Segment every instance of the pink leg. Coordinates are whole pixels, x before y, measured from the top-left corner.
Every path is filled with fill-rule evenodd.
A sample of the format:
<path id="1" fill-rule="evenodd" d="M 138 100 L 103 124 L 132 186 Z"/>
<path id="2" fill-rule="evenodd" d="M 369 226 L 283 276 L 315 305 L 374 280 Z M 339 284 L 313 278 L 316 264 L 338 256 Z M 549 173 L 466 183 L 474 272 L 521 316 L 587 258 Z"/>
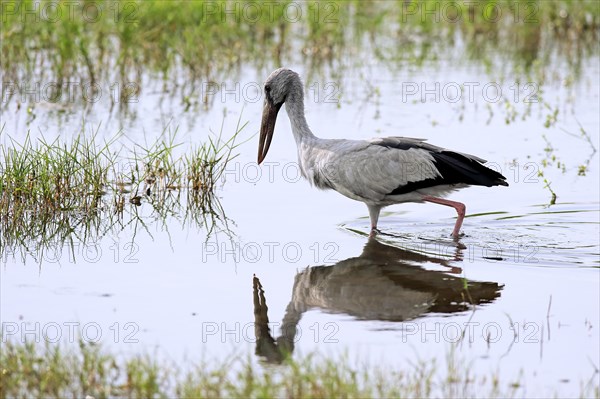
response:
<path id="1" fill-rule="evenodd" d="M 377 234 L 378 230 L 377 229 L 377 225 L 381 207 L 367 205 L 369 210 L 371 225 L 371 232 L 369 236 L 372 238 L 373 237 Z"/>
<path id="2" fill-rule="evenodd" d="M 456 210 L 458 215 L 452 235 L 454 238 L 458 238 L 460 229 L 466 212 L 466 206 L 459 202 L 452 201 L 430 196 L 423 196 L 422 198 L 424 201 L 452 207 Z"/>

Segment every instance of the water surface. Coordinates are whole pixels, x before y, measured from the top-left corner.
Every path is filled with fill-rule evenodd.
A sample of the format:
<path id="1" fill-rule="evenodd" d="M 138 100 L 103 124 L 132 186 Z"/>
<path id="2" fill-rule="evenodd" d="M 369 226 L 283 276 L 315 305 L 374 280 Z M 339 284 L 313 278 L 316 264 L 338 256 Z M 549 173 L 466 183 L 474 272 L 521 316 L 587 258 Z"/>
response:
<path id="1" fill-rule="evenodd" d="M 173 359 L 225 358 L 234 353 L 254 353 L 253 362 L 278 362 L 286 350 L 297 356 L 315 351 L 327 354 L 343 354 L 401 368 L 422 360 L 443 363 L 450 351 L 477 376 L 497 372 L 509 381 L 520 381 L 530 394 L 555 390 L 559 395 L 577 395 L 582 381 L 598 385 L 600 358 L 599 266 L 600 192 L 598 165 L 599 131 L 599 58 L 593 57 L 582 64 L 581 78 L 568 86 L 563 83 L 569 72 L 542 86 L 544 99 L 560 109 L 557 120 L 544 127 L 551 111 L 544 104 L 510 100 L 502 107 L 475 89 L 473 101 L 460 101 L 406 94 L 407 87 L 450 87 L 476 81 L 480 87 L 493 81 L 509 91 L 510 78 L 496 79 L 481 67 L 443 62 L 398 71 L 375 59 L 345 73 L 341 80 L 310 72 L 302 63 L 288 65 L 308 77 L 306 107 L 308 123 L 318 137 L 357 139 L 389 135 L 423 137 L 434 144 L 483 157 L 506 176 L 510 187 L 468 188 L 450 197 L 467 204 L 464 234 L 457 243 L 449 237 L 456 217 L 452 209 L 432 204 L 407 204 L 388 207 L 381 215 L 379 237 L 369 240 L 367 208 L 334 192 L 317 191 L 298 177 L 295 144 L 283 110 L 272 146 L 264 166 L 255 165 L 257 137 L 262 107 L 259 88 L 267 68 L 248 68 L 227 83 L 249 87 L 247 95 L 218 97 L 209 110 L 189 112 L 180 101 L 166 99 L 160 90 L 146 90 L 126 114 L 120 114 L 103 101 L 85 110 L 75 106 L 58 113 L 51 104 L 36 104 L 34 117 L 12 103 L 3 111 L 2 144 L 23 140 L 25 131 L 50 139 L 78 130 L 83 117 L 86 129 L 99 127 L 100 137 L 110 137 L 121 128 L 124 135 L 118 143 L 149 141 L 176 127 L 183 147 L 204 141 L 212 129 L 232 132 L 239 117 L 249 122 L 242 135 L 250 140 L 239 148 L 240 156 L 230 164 L 218 195 L 227 219 L 208 237 L 205 228 L 174 215 L 158 218 L 146 200 L 136 211 L 144 225 L 127 223 L 85 242 L 48 244 L 43 253 L 27 248 L 4 248 L 2 261 L 1 308 L 4 335 L 27 339 L 75 341 L 77 330 L 86 340 L 102 342 L 126 353 L 158 352 Z M 545 179 L 557 196 L 554 204 Z M 585 175 L 577 174 L 580 165 L 587 165 Z M 148 75 L 147 85 L 161 86 Z M 579 134 L 582 126 L 592 142 Z"/>

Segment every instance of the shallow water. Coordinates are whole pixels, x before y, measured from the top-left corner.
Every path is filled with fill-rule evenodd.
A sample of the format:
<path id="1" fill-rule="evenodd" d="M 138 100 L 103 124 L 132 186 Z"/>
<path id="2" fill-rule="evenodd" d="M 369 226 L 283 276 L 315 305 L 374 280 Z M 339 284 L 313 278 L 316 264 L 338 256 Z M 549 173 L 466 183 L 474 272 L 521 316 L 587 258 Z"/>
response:
<path id="1" fill-rule="evenodd" d="M 50 249 L 43 254 L 5 253 L 1 277 L 3 335 L 21 339 L 74 341 L 78 330 L 86 340 L 102 342 L 130 354 L 158 350 L 173 359 L 224 358 L 234 353 L 256 353 L 256 362 L 277 361 L 280 349 L 293 347 L 295 356 L 311 352 L 344 353 L 380 364 L 405 367 L 420 360 L 438 359 L 442 364 L 453 343 L 456 356 L 477 375 L 498 372 L 509 381 L 520 380 L 530 394 L 547 391 L 577 395 L 582 381 L 597 384 L 600 361 L 600 243 L 600 195 L 598 155 L 579 134 L 579 122 L 599 149 L 598 59 L 587 63 L 583 79 L 568 91 L 559 83 L 545 87 L 545 97 L 563 99 L 558 121 L 548 129 L 543 126 L 548 111 L 536 103 L 531 116 L 506 123 L 500 108 L 494 105 L 492 117 L 482 97 L 461 107 L 447 101 L 402 101 L 401 83 L 489 82 L 491 78 L 475 68 L 456 66 L 449 70 L 424 68 L 409 75 L 390 73 L 384 66 L 369 65 L 370 85 L 380 88 L 375 99 L 363 95 L 364 80 L 357 74 L 346 77 L 342 103 L 330 103 L 311 96 L 306 99 L 307 119 L 318 137 L 366 138 L 381 135 L 401 135 L 428 138 L 432 143 L 483 157 L 506 176 L 511 187 L 467 188 L 450 197 L 467 204 L 467 217 L 463 225 L 464 236 L 457 242 L 448 237 L 454 224 L 454 210 L 442 206 L 409 204 L 387 207 L 380 221 L 381 235 L 369 240 L 366 207 L 336 194 L 312 189 L 296 174 L 295 147 L 285 113 L 281 113 L 274 141 L 264 166 L 255 165 L 256 137 L 239 148 L 241 155 L 229 166 L 225 183 L 219 195 L 231 229 L 208 237 L 203 229 L 183 224 L 174 217 L 156 223 L 145 202 L 139 209 L 149 229 L 126 227 L 97 241 Z M 225 113 L 225 132 L 232 130 L 239 115 L 250 123 L 244 133 L 247 139 L 259 129 L 261 104 L 225 99 L 206 113 L 187 115 L 180 104 L 171 104 L 159 113 L 160 94 L 150 91 L 133 107 L 138 117 L 120 119 L 99 104 L 87 114 L 89 127 L 102 121 L 101 133 L 108 138 L 121 126 L 130 140 L 158 137 L 167 121 L 178 125 L 183 142 L 203 142 L 209 127 L 217 131 Z M 19 142 L 25 127 L 50 139 L 68 126 L 73 132 L 84 111 L 76 110 L 60 116 L 38 105 L 37 118 L 28 124 L 25 111 L 3 111 L 3 144 L 9 134 Z M 558 199 L 554 205 L 539 170 L 549 179 Z M 255 70 L 241 77 L 241 86 L 257 81 Z M 577 176 L 577 166 L 589 162 L 586 176 Z M 277 339 L 256 338 L 255 327 Z M 550 154 L 556 157 L 549 167 L 542 163 Z M 567 165 L 564 172 L 556 166 L 557 160 Z M 544 135 L 555 151 L 548 153 Z M 520 112 L 527 107 L 520 102 L 514 105 Z"/>

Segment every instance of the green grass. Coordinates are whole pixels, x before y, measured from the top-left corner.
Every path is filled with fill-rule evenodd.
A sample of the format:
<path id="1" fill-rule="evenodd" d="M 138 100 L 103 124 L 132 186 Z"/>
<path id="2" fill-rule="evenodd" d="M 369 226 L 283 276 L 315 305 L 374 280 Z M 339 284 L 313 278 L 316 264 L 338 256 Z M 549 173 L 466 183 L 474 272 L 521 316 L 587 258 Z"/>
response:
<path id="1" fill-rule="evenodd" d="M 575 1 L 549 0 L 535 2 L 523 0 L 485 0 L 475 3 L 454 2 L 458 7 L 447 7 L 448 2 L 435 0 L 417 1 L 394 0 L 371 2 L 333 0 L 310 2 L 283 1 L 270 8 L 259 2 L 241 1 L 93 1 L 102 12 L 98 17 L 87 8 L 87 2 L 76 2 L 70 18 L 66 11 L 70 6 L 67 0 L 53 1 L 15 0 L 3 9 L 0 53 L 4 82 L 57 82 L 58 86 L 73 80 L 84 82 L 132 82 L 142 90 L 142 77 L 146 74 L 163 79 L 165 92 L 180 92 L 182 98 L 193 98 L 202 82 L 219 82 L 232 79 L 244 65 L 266 72 L 276 66 L 303 63 L 310 81 L 315 74 L 322 78 L 341 78 L 346 69 L 364 66 L 364 59 L 375 59 L 394 69 L 432 64 L 441 59 L 470 63 L 525 79 L 534 76 L 539 84 L 552 75 L 551 65 L 565 64 L 575 76 L 587 58 L 596 54 L 600 28 L 600 5 L 594 0 Z M 52 13 L 41 13 L 50 2 L 64 11 L 57 20 Z M 38 16 L 24 14 L 23 10 L 34 9 L 34 3 L 38 3 Z M 510 65 L 508 72 L 496 70 L 498 61 Z M 176 82 L 182 79 L 188 83 L 180 87 Z M 437 10 L 437 15 L 427 14 L 426 10 Z M 496 9 L 500 10 L 500 16 L 493 15 Z"/>
<path id="2" fill-rule="evenodd" d="M 21 144 L 13 140 L 9 145 L 0 145 L 0 223 L 2 246 L 0 256 L 22 250 L 43 255 L 44 249 L 76 240 L 83 243 L 97 241 L 110 231 L 117 232 L 133 222 L 146 226 L 136 210 L 145 205 L 153 210 L 155 219 L 164 220 L 172 214 L 183 216 L 184 221 L 207 228 L 209 234 L 216 226 L 216 222 L 226 223 L 226 218 L 215 192 L 223 181 L 223 171 L 237 155 L 233 152 L 239 144 L 236 140 L 245 126 L 238 121 L 237 131 L 228 139 L 223 139 L 223 131 L 200 146 L 186 150 L 177 140 L 176 133 L 165 133 L 155 142 L 148 145 L 119 146 L 123 140 L 117 137 L 107 141 L 99 141 L 96 133 L 86 134 L 82 131 L 72 139 L 65 141 L 58 139 L 48 142 L 41 138 L 34 142 L 28 134 Z"/>
<path id="3" fill-rule="evenodd" d="M 271 6 L 255 1 L 211 0 L 176 1 L 104 0 L 91 2 L 102 14 L 90 13 L 87 2 L 16 0 L 4 4 L 0 34 L 0 65 L 3 77 L 2 111 L 16 112 L 22 107 L 28 110 L 28 124 L 49 105 L 61 112 L 92 104 L 89 99 L 101 94 L 102 105 L 126 114 L 149 93 L 157 93 L 163 100 L 180 101 L 184 111 L 196 114 L 209 110 L 220 96 L 240 79 L 241 72 L 253 71 L 257 75 L 248 77 L 259 83 L 277 66 L 301 67 L 308 91 L 315 91 L 318 102 L 327 99 L 325 84 L 335 84 L 335 101 L 353 101 L 352 89 L 367 101 L 378 89 L 366 78 L 356 87 L 350 87 L 345 79 L 374 65 L 410 77 L 410 72 L 426 68 L 441 71 L 451 64 L 479 68 L 498 84 L 519 88 L 514 92 L 506 86 L 497 104 L 483 104 L 491 117 L 499 113 L 507 124 L 529 117 L 549 102 L 555 110 L 564 102 L 572 102 L 578 96 L 573 90 L 574 83 L 582 81 L 586 66 L 599 55 L 597 43 L 600 39 L 600 3 L 595 0 L 481 0 L 476 2 L 433 0 L 391 0 L 368 2 L 353 0 L 327 0 L 304 2 L 280 1 Z M 571 92 L 563 98 L 546 98 L 546 85 L 563 86 Z M 467 94 L 456 110 L 460 120 L 464 118 Z M 60 19 L 48 12 L 47 4 L 63 10 Z M 39 84 L 40 100 L 27 93 Z M 36 9 L 40 11 L 35 15 L 22 11 Z M 557 123 L 556 115 L 545 123 Z"/>
<path id="4" fill-rule="evenodd" d="M 186 398 L 266 398 L 275 397 L 304 398 L 423 397 L 463 398 L 468 397 L 521 397 L 529 391 L 520 378 L 503 380 L 494 372 L 486 376 L 476 372 L 452 350 L 447 353 L 445 366 L 437 365 L 435 361 L 424 361 L 400 367 L 373 366 L 363 361 L 352 362 L 345 354 L 329 357 L 312 353 L 295 360 L 289 359 L 280 365 L 257 365 L 251 358 L 234 355 L 220 361 L 179 364 L 148 355 L 123 356 L 112 353 L 101 346 L 81 342 L 77 345 L 68 346 L 56 344 L 39 345 L 4 340 L 0 357 L 0 397 L 38 397 L 55 398 L 92 396 L 96 399 L 110 397 L 151 398 L 179 397 Z M 593 380 L 581 384 L 580 397 L 600 397 L 599 387 Z M 447 371 L 439 373 L 442 367 Z"/>

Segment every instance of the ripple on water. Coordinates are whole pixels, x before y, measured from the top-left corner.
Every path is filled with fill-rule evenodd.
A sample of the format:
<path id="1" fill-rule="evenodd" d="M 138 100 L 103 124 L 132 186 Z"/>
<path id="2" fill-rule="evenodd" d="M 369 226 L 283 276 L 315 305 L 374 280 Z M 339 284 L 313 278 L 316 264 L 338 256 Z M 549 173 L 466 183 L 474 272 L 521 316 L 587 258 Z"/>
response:
<path id="1" fill-rule="evenodd" d="M 435 221 L 418 220 L 416 216 L 403 214 L 389 213 L 380 224 L 381 231 L 380 238 L 396 245 L 423 253 L 436 254 L 443 258 L 459 261 L 463 259 L 486 261 L 506 262 L 531 267 L 600 267 L 600 244 L 598 239 L 600 227 L 600 209 L 598 203 L 564 203 L 551 206 L 535 205 L 509 212 L 497 211 L 467 215 L 463 229 L 464 235 L 456 242 L 449 236 L 454 218 Z M 342 225 L 345 229 L 357 234 L 368 235 L 368 224 L 361 219 Z"/>

